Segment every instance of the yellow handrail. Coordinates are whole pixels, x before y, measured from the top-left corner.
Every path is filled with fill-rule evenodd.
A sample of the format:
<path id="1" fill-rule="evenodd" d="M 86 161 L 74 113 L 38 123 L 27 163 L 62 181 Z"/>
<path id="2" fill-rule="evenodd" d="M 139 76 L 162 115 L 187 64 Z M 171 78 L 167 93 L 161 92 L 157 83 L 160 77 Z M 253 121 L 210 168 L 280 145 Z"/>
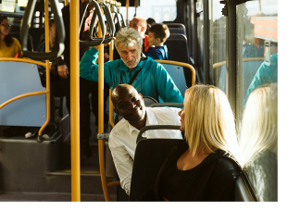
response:
<path id="1" fill-rule="evenodd" d="M 71 195 L 72 201 L 81 201 L 80 190 L 81 192 L 80 183 L 80 135 L 79 102 L 79 91 L 80 93 L 79 84 L 79 35 L 78 37 L 79 29 L 78 25 L 79 23 L 79 1 L 71 1 L 70 4 L 70 47 L 70 65 L 70 70 L 72 74 L 70 77 L 70 107 L 71 111 L 70 118 L 71 150 Z"/>
<path id="2" fill-rule="evenodd" d="M 109 118 L 110 123 L 113 128 L 114 126 L 113 117 L 113 113 L 110 112 L 111 111 L 113 111 L 113 105 L 111 99 L 111 89 L 109 89 Z M 109 46 L 109 59 L 110 61 L 113 60 L 113 56 L 114 44 L 114 40 L 112 41 L 111 42 Z"/>
<path id="3" fill-rule="evenodd" d="M 250 61 L 264 61 L 264 57 L 251 57 L 247 58 L 243 58 L 243 62 Z M 213 64 L 213 69 L 217 68 L 218 67 L 222 66 L 226 64 L 226 61 L 221 61 L 223 62 L 220 62 Z"/>
<path id="4" fill-rule="evenodd" d="M 6 57 L 2 57 L 4 58 L 0 58 L 0 61 L 7 61 L 18 62 L 22 62 L 26 63 L 35 64 L 39 65 L 47 67 L 46 66 L 47 62 L 43 62 L 34 60 L 27 58 L 16 58 Z M 49 62 L 48 63 L 49 65 Z"/>
<path id="5" fill-rule="evenodd" d="M 10 99 L 1 104 L 0 105 L 0 109 L 2 109 L 2 108 L 10 103 L 22 98 L 30 96 L 39 95 L 48 93 L 48 91 L 46 90 L 42 91 L 39 91 L 33 92 L 22 94 L 21 94 Z"/>

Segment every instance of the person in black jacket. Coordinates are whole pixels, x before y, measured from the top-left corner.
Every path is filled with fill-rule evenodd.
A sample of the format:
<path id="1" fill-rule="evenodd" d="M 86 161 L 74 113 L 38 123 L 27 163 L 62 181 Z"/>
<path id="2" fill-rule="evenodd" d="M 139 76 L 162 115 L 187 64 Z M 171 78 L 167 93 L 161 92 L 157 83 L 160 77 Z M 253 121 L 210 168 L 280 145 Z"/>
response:
<path id="1" fill-rule="evenodd" d="M 236 135 L 234 119 L 227 97 L 220 89 L 210 85 L 194 85 L 185 92 L 184 107 L 179 113 L 181 124 L 180 130 L 185 133 L 186 142 L 181 143 L 173 148 L 160 169 L 152 191 L 147 193 L 140 198 L 140 200 L 190 201 L 235 201 L 235 180 L 241 171 L 241 169 L 232 152 L 238 152 L 238 145 Z"/>

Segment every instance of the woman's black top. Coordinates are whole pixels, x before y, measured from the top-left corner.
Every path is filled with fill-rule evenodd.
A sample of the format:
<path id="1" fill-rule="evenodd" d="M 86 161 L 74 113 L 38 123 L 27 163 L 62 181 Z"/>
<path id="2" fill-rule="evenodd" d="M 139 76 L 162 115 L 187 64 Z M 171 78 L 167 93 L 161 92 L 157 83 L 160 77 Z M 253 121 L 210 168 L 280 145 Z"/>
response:
<path id="1" fill-rule="evenodd" d="M 177 161 L 182 154 L 189 148 L 188 144 L 185 142 L 174 147 L 166 159 L 159 172 L 152 192 L 149 192 L 139 199 L 142 200 L 162 200 L 164 197 L 170 201 L 235 201 L 235 180 L 241 171 L 240 167 L 232 154 L 219 149 L 207 156 L 198 166 L 186 171 L 177 170 Z"/>

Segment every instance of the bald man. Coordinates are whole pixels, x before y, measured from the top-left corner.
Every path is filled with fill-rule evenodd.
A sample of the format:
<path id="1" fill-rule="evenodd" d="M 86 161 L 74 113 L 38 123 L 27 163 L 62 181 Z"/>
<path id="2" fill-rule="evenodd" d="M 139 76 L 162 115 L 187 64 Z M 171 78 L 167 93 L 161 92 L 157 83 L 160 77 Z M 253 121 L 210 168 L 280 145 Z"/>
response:
<path id="1" fill-rule="evenodd" d="M 145 33 L 147 29 L 147 24 L 146 20 L 140 17 L 134 17 L 130 22 L 129 27 L 134 29 L 140 34 L 143 39 L 143 52 L 146 52 L 149 48 L 150 47 L 148 39 L 148 35 L 145 35 Z"/>
<path id="2" fill-rule="evenodd" d="M 131 177 L 136 144 L 136 139 L 139 133 L 140 129 L 148 125 L 180 125 L 180 119 L 178 115 L 179 109 L 175 108 L 162 107 L 160 108 L 147 108 L 144 103 L 142 95 L 137 92 L 135 88 L 127 84 L 119 84 L 112 92 L 112 96 L 111 98 L 114 105 L 116 114 L 124 117 L 112 130 L 109 137 L 109 146 L 120 180 L 121 186 L 129 196 L 130 194 Z M 149 138 L 168 138 L 183 139 L 180 131 L 160 130 L 158 131 L 145 132 L 145 136 Z"/>

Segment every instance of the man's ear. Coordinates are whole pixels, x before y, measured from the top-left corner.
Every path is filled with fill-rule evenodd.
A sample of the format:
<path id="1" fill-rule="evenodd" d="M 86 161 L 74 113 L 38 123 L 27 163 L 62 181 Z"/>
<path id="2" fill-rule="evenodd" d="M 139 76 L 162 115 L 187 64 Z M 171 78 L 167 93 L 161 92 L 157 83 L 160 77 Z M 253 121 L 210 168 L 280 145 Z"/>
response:
<path id="1" fill-rule="evenodd" d="M 115 107 L 114 108 L 114 112 L 119 116 L 121 116 L 121 114 L 120 114 L 118 109 Z"/>
<path id="2" fill-rule="evenodd" d="M 146 27 L 142 27 L 141 30 L 141 32 L 144 32 L 146 29 Z"/>
<path id="3" fill-rule="evenodd" d="M 139 93 L 139 94 L 141 98 L 142 101 L 143 99 L 143 97 L 141 93 Z"/>

